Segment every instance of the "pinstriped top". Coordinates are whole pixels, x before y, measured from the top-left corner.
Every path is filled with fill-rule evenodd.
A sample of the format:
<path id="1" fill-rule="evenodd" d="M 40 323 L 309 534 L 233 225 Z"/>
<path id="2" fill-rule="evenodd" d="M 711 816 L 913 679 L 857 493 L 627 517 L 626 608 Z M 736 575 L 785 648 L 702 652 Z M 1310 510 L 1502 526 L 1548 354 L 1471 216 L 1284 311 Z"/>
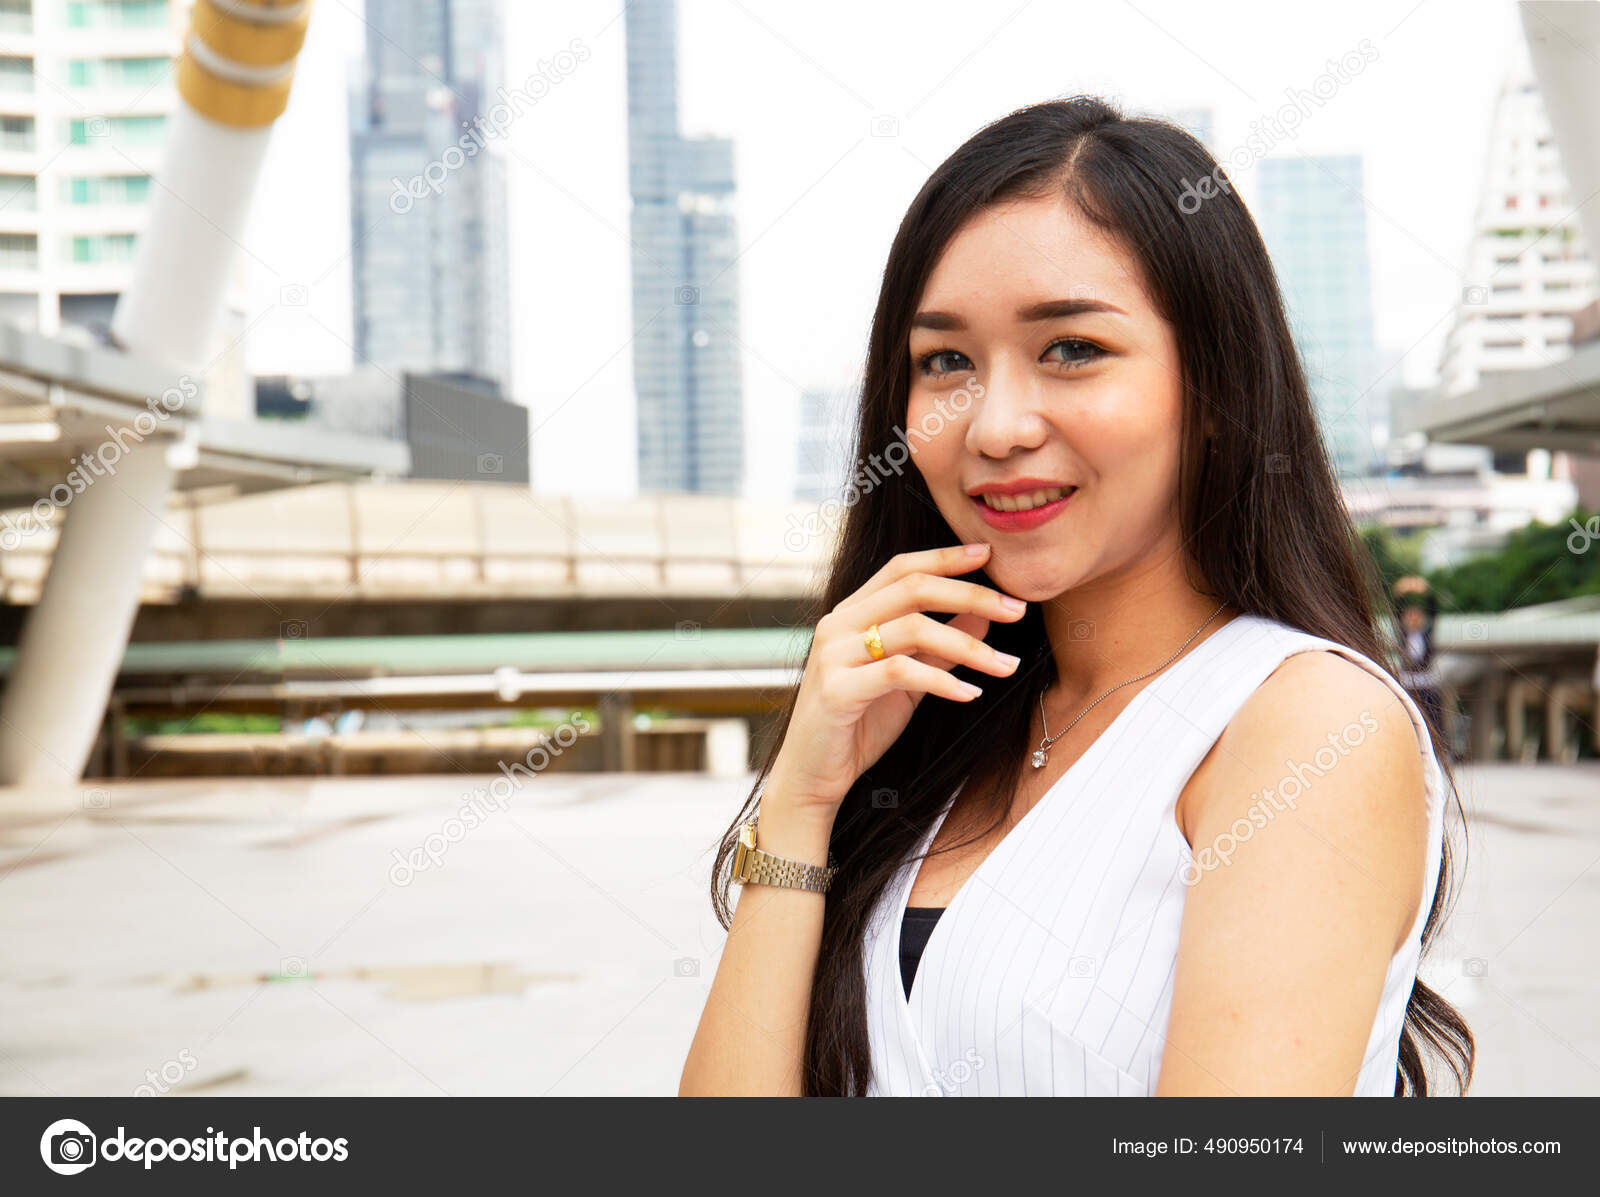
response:
<path id="1" fill-rule="evenodd" d="M 1392 1096 L 1403 1020 L 1420 959 L 1420 939 L 1441 866 L 1445 784 L 1420 712 L 1398 682 L 1379 665 L 1352 649 L 1260 616 L 1235 617 L 1149 683 L 1007 834 L 953 898 L 929 939 L 907 999 L 899 970 L 899 927 L 921 857 L 936 838 L 942 814 L 888 887 L 868 926 L 864 946 L 872 1095 L 1048 1095 L 1143 1096 L 1154 1092 L 1160 1072 L 1187 879 L 1198 877 L 1192 852 L 1175 820 L 1175 803 L 1189 778 L 1246 699 L 1290 654 L 1330 649 L 1358 663 L 1392 687 L 1413 720 L 1423 761 L 1429 822 L 1424 893 L 1407 941 L 1391 959 L 1354 1095 Z M 1338 757 L 1330 745 L 1301 763 L 1287 761 L 1282 797 L 1292 798 L 1290 774 L 1308 791 Z M 1355 745 L 1366 729 L 1352 726 L 1345 742 Z"/>

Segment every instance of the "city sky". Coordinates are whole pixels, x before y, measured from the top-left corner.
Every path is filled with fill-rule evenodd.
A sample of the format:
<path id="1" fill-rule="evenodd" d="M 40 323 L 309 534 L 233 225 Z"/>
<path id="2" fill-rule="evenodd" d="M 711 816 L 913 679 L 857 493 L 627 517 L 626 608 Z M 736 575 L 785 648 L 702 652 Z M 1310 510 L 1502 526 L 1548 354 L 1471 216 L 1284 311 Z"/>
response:
<path id="1" fill-rule="evenodd" d="M 933 167 L 979 126 L 1027 102 L 1085 92 L 1107 96 L 1133 111 L 1214 110 L 1213 150 L 1222 158 L 1337 60 L 1371 42 L 1364 68 L 1318 106 L 1273 154 L 1364 154 L 1377 342 L 1411 385 L 1430 383 L 1459 289 L 1495 93 L 1522 36 L 1512 3 L 1353 3 L 1288 11 L 1280 4 L 1050 3 L 866 5 L 824 0 L 793 8 L 730 0 L 679 0 L 680 121 L 685 133 L 728 135 L 736 141 L 748 495 L 787 499 L 793 481 L 796 395 L 801 386 L 848 384 L 859 366 L 886 249 L 906 205 Z M 635 487 L 623 25 L 617 0 L 507 4 L 507 88 L 520 84 L 577 40 L 589 54 L 544 91 L 497 143 L 509 162 L 516 397 L 534 410 L 533 476 L 539 491 L 623 495 Z M 359 3 L 331 0 L 317 6 L 288 114 L 279 124 L 247 244 L 249 365 L 259 372 L 334 373 L 351 361 L 346 78 L 360 58 L 366 32 Z M 1247 202 L 1255 195 L 1252 171 L 1229 168 Z"/>

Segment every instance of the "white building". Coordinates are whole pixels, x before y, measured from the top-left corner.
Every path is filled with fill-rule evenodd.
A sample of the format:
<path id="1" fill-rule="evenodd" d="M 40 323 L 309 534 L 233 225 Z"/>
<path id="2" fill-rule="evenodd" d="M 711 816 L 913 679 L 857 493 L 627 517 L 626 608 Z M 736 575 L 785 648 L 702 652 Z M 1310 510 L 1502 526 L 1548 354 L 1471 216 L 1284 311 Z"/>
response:
<path id="1" fill-rule="evenodd" d="M 161 162 L 168 119 L 178 103 L 172 68 L 188 24 L 189 0 L 76 0 L 46 3 L 0 0 L 0 322 L 49 336 L 102 336 L 131 272 L 136 240 L 146 221 L 153 176 Z M 244 384 L 243 345 L 234 344 L 206 375 L 214 412 L 249 417 L 251 392 Z"/>
<path id="2" fill-rule="evenodd" d="M 105 324 L 130 272 L 135 238 L 142 224 L 152 177 L 160 159 L 166 120 L 176 101 L 170 64 L 180 45 L 183 15 L 166 3 L 33 3 L 0 2 L 0 216 L 0 320 L 53 336 L 65 325 Z"/>
<path id="3" fill-rule="evenodd" d="M 1340 480 L 1346 505 L 1358 526 L 1379 525 L 1401 534 L 1420 533 L 1421 567 L 1426 571 L 1459 564 L 1475 554 L 1499 548 L 1510 534 L 1534 521 L 1562 526 L 1576 504 L 1577 490 L 1569 479 L 1508 476 L 1467 469 L 1455 474 L 1435 473 L 1377 478 L 1347 478 Z"/>
<path id="4" fill-rule="evenodd" d="M 1475 389 L 1486 375 L 1543 367 L 1570 355 L 1571 314 L 1596 298 L 1596 272 L 1535 77 L 1525 60 L 1509 73 L 1496 103 L 1482 191 L 1467 253 L 1464 285 L 1440 365 L 1442 395 L 1455 396 Z"/>

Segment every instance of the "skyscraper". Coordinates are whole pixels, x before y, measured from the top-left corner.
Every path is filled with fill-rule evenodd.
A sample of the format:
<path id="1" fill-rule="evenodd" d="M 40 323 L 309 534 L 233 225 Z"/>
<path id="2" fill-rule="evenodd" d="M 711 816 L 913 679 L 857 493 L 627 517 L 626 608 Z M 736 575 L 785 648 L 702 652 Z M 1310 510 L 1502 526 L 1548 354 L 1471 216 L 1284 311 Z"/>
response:
<path id="1" fill-rule="evenodd" d="M 1282 286 L 1300 354 L 1308 375 L 1322 437 L 1341 476 L 1369 473 L 1375 461 L 1373 429 L 1381 420 L 1386 390 L 1373 385 L 1375 351 L 1361 157 L 1349 155 L 1271 158 L 1261 161 L 1257 219 Z"/>
<path id="2" fill-rule="evenodd" d="M 740 377 L 737 248 L 733 208 L 734 179 L 732 142 L 721 138 L 685 138 L 678 133 L 676 19 L 674 0 L 637 0 L 626 7 L 629 169 L 631 201 L 633 359 L 638 418 L 638 478 L 640 490 L 736 495 L 743 484 L 742 390 Z"/>
<path id="3" fill-rule="evenodd" d="M 389 370 L 472 375 L 510 389 L 510 358 L 506 180 L 503 162 L 478 123 L 502 74 L 499 55 L 503 34 L 499 0 L 367 0 L 367 69 L 351 100 L 351 187 L 353 306 L 356 360 Z"/>
<path id="4" fill-rule="evenodd" d="M 828 387 L 812 387 L 802 391 L 800 396 L 794 497 L 800 501 L 818 501 L 840 497 L 849 471 L 851 443 L 854 433 L 852 395 L 840 388 Z"/>

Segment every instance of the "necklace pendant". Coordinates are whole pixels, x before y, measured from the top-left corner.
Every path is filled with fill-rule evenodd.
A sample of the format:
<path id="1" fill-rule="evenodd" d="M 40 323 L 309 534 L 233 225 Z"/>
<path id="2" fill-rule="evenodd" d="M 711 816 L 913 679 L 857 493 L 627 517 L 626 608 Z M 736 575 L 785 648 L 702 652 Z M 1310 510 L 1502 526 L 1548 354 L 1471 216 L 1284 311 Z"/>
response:
<path id="1" fill-rule="evenodd" d="M 1045 766 L 1047 759 L 1047 754 L 1045 750 L 1041 749 L 1033 751 L 1032 758 L 1032 764 L 1035 769 L 1039 769 Z"/>

